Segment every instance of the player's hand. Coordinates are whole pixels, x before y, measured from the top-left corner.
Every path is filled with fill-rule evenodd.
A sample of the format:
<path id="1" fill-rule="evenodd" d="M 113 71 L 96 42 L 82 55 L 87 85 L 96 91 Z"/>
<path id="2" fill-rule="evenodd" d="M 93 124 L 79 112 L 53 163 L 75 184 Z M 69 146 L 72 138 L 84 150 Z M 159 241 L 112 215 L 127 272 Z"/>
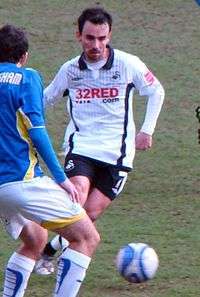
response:
<path id="1" fill-rule="evenodd" d="M 136 136 L 135 143 L 136 149 L 139 150 L 146 150 L 152 147 L 152 136 L 147 134 L 143 132 L 139 132 Z"/>
<path id="2" fill-rule="evenodd" d="M 76 189 L 76 188 L 72 182 L 67 178 L 66 177 L 65 181 L 59 184 L 64 190 L 70 194 L 71 198 L 72 201 L 75 202 L 79 202 L 79 195 L 77 190 Z"/>

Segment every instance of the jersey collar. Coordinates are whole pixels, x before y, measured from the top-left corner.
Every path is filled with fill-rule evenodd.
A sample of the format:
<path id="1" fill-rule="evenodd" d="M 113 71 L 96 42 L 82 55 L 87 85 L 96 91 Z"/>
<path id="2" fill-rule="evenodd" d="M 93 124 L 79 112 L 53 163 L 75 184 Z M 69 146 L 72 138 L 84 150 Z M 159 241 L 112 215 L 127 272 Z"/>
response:
<path id="1" fill-rule="evenodd" d="M 107 61 L 102 68 L 103 69 L 107 70 L 111 69 L 111 68 L 113 64 L 114 56 L 114 52 L 113 48 L 108 45 L 107 47 L 109 48 L 109 55 Z M 78 61 L 80 70 L 84 70 L 88 69 L 87 65 L 84 60 L 84 53 L 82 53 Z"/>

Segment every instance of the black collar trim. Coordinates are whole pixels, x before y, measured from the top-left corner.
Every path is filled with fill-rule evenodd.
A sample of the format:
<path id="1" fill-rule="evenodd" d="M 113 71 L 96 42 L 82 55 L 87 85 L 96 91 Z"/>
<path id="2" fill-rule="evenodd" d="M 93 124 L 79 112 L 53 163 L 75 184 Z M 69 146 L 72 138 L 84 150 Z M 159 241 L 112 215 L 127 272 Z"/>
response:
<path id="1" fill-rule="evenodd" d="M 114 57 L 114 52 L 113 48 L 108 45 L 107 47 L 109 48 L 109 54 L 106 64 L 101 68 L 107 70 L 111 69 L 112 65 L 113 65 Z M 84 70 L 88 69 L 87 66 L 86 62 L 84 60 L 84 53 L 82 53 L 78 61 L 80 70 Z"/>

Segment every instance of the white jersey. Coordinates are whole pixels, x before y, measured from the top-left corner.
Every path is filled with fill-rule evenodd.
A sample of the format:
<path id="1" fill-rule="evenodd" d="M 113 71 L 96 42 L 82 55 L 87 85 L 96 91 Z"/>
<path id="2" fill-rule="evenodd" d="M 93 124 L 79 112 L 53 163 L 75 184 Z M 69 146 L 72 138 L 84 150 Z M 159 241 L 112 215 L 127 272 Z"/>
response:
<path id="1" fill-rule="evenodd" d="M 132 168 L 132 163 L 135 152 L 135 127 L 132 106 L 133 91 L 137 90 L 141 96 L 145 95 L 153 99 L 153 103 L 149 104 L 143 126 L 142 131 L 151 135 L 153 133 L 162 104 L 164 96 L 164 91 L 160 83 L 141 60 L 137 57 L 115 49 L 110 48 L 110 54 L 106 63 L 99 69 L 92 69 L 86 64 L 83 54 L 67 62 L 62 66 L 52 82 L 44 91 L 44 96 L 45 104 L 53 104 L 58 100 L 67 92 L 68 96 L 68 109 L 70 116 L 70 121 L 66 131 L 67 143 L 67 151 L 118 166 L 119 168 L 128 170 Z"/>

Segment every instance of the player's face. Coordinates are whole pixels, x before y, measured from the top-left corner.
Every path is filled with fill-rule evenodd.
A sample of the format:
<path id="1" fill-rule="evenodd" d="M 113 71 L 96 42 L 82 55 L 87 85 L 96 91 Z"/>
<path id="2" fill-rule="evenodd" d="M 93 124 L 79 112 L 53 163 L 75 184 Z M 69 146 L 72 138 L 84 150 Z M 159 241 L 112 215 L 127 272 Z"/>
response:
<path id="1" fill-rule="evenodd" d="M 77 37 L 82 46 L 86 59 L 91 62 L 96 62 L 100 60 L 105 59 L 107 58 L 109 53 L 107 47 L 106 47 L 110 40 L 111 36 L 111 32 L 109 32 L 109 26 L 107 23 L 103 24 L 94 24 L 88 21 L 86 21 L 84 25 L 82 33 L 77 32 Z"/>

